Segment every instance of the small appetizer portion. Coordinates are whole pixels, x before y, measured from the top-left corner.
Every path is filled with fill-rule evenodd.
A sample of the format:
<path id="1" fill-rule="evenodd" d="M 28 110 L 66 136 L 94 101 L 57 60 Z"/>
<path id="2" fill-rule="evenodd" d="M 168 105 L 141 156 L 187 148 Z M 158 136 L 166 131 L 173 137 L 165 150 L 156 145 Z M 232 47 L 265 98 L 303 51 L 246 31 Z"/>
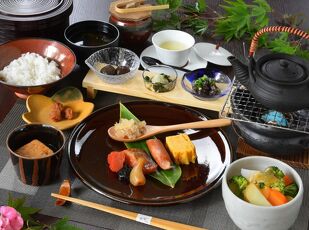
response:
<path id="1" fill-rule="evenodd" d="M 196 93 L 202 96 L 214 96 L 220 94 L 221 90 L 216 86 L 216 81 L 210 78 L 205 75 L 203 75 L 203 76 L 199 78 L 192 83 L 192 88 L 195 92 Z"/>
<path id="2" fill-rule="evenodd" d="M 143 171 L 144 166 L 145 162 L 145 159 L 143 158 L 138 158 L 136 165 L 133 168 L 130 173 L 130 183 L 134 186 L 141 186 L 145 184 L 146 183 L 146 179 L 144 174 Z"/>
<path id="3" fill-rule="evenodd" d="M 53 150 L 40 141 L 36 139 L 35 139 L 30 142 L 17 149 L 16 152 L 18 155 L 31 158 L 38 158 L 46 156 L 53 154 Z"/>
<path id="4" fill-rule="evenodd" d="M 155 138 L 146 140 L 144 145 L 143 149 L 138 148 L 130 148 L 120 151 L 113 151 L 108 154 L 107 159 L 109 168 L 113 173 L 117 173 L 119 181 L 128 182 L 134 186 L 140 186 L 146 184 L 146 175 L 153 177 L 154 172 L 156 176 L 160 172 L 177 169 L 181 170 L 179 165 L 182 164 L 186 166 L 185 167 L 191 163 L 195 163 L 196 159 L 195 147 L 187 134 L 180 134 L 178 135 L 166 137 L 166 144 L 168 148 L 167 150 L 161 140 Z M 195 177 L 198 170 L 193 170 L 190 175 L 185 176 L 187 181 Z M 149 154 L 143 150 L 145 147 L 149 149 Z"/>
<path id="5" fill-rule="evenodd" d="M 125 161 L 125 156 L 124 152 L 118 152 L 114 151 L 109 154 L 108 155 L 107 159 L 108 161 L 109 169 L 113 172 L 118 172 L 123 168 Z"/>
<path id="6" fill-rule="evenodd" d="M 129 119 L 120 119 L 119 123 L 115 123 L 114 127 L 115 129 L 115 135 L 121 138 L 132 139 L 136 138 L 144 134 L 146 130 L 146 122 L 144 121 L 137 121 L 133 119 L 127 120 Z"/>
<path id="7" fill-rule="evenodd" d="M 173 89 L 174 89 L 176 81 L 176 76 L 171 76 L 161 73 L 162 74 L 158 74 L 151 76 L 144 76 L 144 79 L 145 87 L 150 90 L 154 92 L 167 92 L 172 90 Z"/>
<path id="8" fill-rule="evenodd" d="M 133 186 L 140 186 L 146 184 L 146 179 L 144 174 L 149 174 L 155 172 L 157 169 L 157 165 L 146 152 L 141 149 L 128 148 L 122 151 L 114 151 L 108 154 L 107 161 L 108 161 L 109 169 L 113 172 L 118 174 L 118 180 L 126 182 L 130 181 Z"/>
<path id="9" fill-rule="evenodd" d="M 131 148 L 121 151 L 125 154 L 127 164 L 131 167 L 135 167 L 133 166 L 137 165 L 139 157 L 144 159 L 143 173 L 148 174 L 155 172 L 157 169 L 157 165 L 145 151 L 141 149 Z"/>
<path id="10" fill-rule="evenodd" d="M 186 165 L 191 163 L 195 163 L 196 157 L 195 147 L 193 143 L 191 141 L 188 135 L 184 134 L 180 134 L 178 135 L 170 136 L 166 137 L 166 144 L 169 150 L 173 157 L 176 164 L 184 164 Z"/>
<path id="11" fill-rule="evenodd" d="M 58 102 L 54 102 L 51 109 L 50 116 L 51 119 L 56 122 L 58 121 L 65 120 L 69 120 L 73 119 L 73 115 L 74 116 L 72 108 L 68 107 L 69 106 L 64 106 L 62 103 Z"/>
<path id="12" fill-rule="evenodd" d="M 161 168 L 164 170 L 170 169 L 172 166 L 172 161 L 167 151 L 162 142 L 158 139 L 150 139 L 146 141 L 147 146 L 152 156 L 155 161 L 159 166 Z"/>
<path id="13" fill-rule="evenodd" d="M 297 195 L 298 191 L 298 186 L 289 175 L 285 175 L 282 170 L 275 166 L 271 166 L 263 171 L 261 171 L 244 169 L 240 170 L 242 175 L 238 175 L 234 176 L 230 179 L 228 183 L 231 190 L 235 195 L 248 202 L 256 205 L 265 206 L 278 206 L 286 203 L 293 199 Z"/>
<path id="14" fill-rule="evenodd" d="M 65 196 L 70 196 L 71 192 L 71 184 L 69 180 L 67 179 L 63 181 L 59 189 L 59 194 Z M 61 206 L 65 204 L 66 202 L 65 200 L 58 198 L 55 203 L 56 206 Z"/>
<path id="15" fill-rule="evenodd" d="M 119 75 L 124 74 L 130 72 L 130 68 L 126 66 L 117 66 L 116 68 L 112 65 L 105 65 L 100 71 L 101 73 L 111 75 Z"/>

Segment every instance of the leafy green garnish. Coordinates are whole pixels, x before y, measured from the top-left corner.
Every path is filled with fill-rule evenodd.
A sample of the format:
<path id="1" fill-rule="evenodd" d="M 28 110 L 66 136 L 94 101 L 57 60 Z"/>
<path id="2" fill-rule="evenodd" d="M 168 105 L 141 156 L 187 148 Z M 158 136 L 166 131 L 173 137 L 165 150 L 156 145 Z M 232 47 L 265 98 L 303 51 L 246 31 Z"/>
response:
<path id="1" fill-rule="evenodd" d="M 215 80 L 210 78 L 206 75 L 204 75 L 192 82 L 192 89 L 197 93 L 201 95 L 213 96 L 219 94 L 220 94 L 221 90 L 216 86 L 216 84 Z"/>
<path id="2" fill-rule="evenodd" d="M 207 5 L 205 0 L 196 0 L 190 3 L 180 0 L 156 0 L 158 4 L 164 4 L 169 3 L 171 7 L 169 10 L 159 11 L 154 12 L 153 16 L 154 24 L 154 30 L 159 31 L 165 29 L 173 29 L 186 30 L 200 36 L 209 35 L 213 36 L 215 35 L 227 41 L 234 39 L 245 39 L 250 41 L 256 32 L 260 29 L 269 25 L 269 16 L 272 10 L 267 0 L 254 0 L 247 3 L 243 0 L 224 0 L 223 4 L 219 5 L 218 12 Z M 280 36 L 275 39 L 267 34 L 263 34 L 259 39 L 259 46 L 268 48 L 274 52 L 280 52 L 298 56 L 309 59 L 309 51 L 306 50 L 307 43 L 298 37 L 293 35 L 286 36 Z M 280 26 L 298 27 L 304 20 L 300 14 L 281 14 L 276 12 L 275 22 Z M 220 8 L 225 12 L 220 15 Z M 299 45 L 302 40 L 303 45 Z"/>
<path id="3" fill-rule="evenodd" d="M 262 189 L 265 187 L 265 183 L 263 182 L 259 182 L 258 185 L 259 188 Z"/>
<path id="4" fill-rule="evenodd" d="M 158 180 L 162 183 L 170 187 L 174 188 L 176 183 L 180 178 L 182 173 L 181 168 L 179 165 L 173 165 L 173 168 L 172 168 L 168 170 L 157 169 L 154 173 L 148 175 Z M 128 142 L 124 143 L 127 148 L 137 148 L 142 149 L 149 154 L 151 154 L 150 153 L 145 140 L 140 140 L 142 141 L 132 142 Z M 120 105 L 120 118 L 133 119 L 137 121 L 139 121 L 139 119 L 121 103 L 119 103 Z"/>
<path id="5" fill-rule="evenodd" d="M 297 43 L 293 45 L 290 40 L 289 38 L 289 34 L 283 32 L 276 38 L 272 40 L 269 41 L 266 45 L 266 47 L 274 52 L 290 54 L 291 55 L 297 54 L 295 55 L 302 57 L 306 59 L 309 59 L 309 51 L 305 50 L 302 49 L 299 43 Z"/>
<path id="6" fill-rule="evenodd" d="M 271 13 L 271 8 L 268 4 L 266 0 L 254 0 L 252 4 L 248 4 L 243 1 L 245 0 L 239 0 L 233 1 L 225 0 L 225 5 L 220 6 L 226 11 L 226 16 L 222 17 L 217 20 L 216 27 L 215 31 L 217 35 L 222 36 L 228 41 L 234 38 L 239 39 L 246 35 L 247 35 L 251 38 L 256 31 L 268 25 L 269 21 L 268 13 Z"/>
<path id="7" fill-rule="evenodd" d="M 33 220 L 31 216 L 32 215 L 37 213 L 41 210 L 40 209 L 24 206 L 26 200 L 25 197 L 21 198 L 17 198 L 15 199 L 9 194 L 8 202 L 8 206 L 15 208 L 21 215 L 23 219 L 25 222 L 29 221 L 33 221 Z"/>
<path id="8" fill-rule="evenodd" d="M 31 230 L 65 230 L 81 230 L 81 229 L 72 225 L 68 223 L 69 219 L 65 217 L 50 225 L 47 225 L 33 219 L 32 215 L 37 214 L 40 210 L 41 209 L 25 206 L 26 197 L 20 198 L 13 198 L 9 193 L 8 203 L 7 205 L 14 208 L 15 209 L 20 213 L 24 221 L 24 228 L 22 229 Z"/>

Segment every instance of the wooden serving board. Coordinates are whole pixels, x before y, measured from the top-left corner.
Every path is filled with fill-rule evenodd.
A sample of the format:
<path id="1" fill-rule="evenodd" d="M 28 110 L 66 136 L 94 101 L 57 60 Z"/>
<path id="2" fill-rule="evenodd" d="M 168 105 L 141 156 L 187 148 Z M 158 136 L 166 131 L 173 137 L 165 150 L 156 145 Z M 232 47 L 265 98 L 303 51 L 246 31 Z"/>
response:
<path id="1" fill-rule="evenodd" d="M 238 157 L 255 156 L 266 156 L 275 158 L 284 162 L 292 166 L 293 167 L 304 169 L 309 169 L 309 150 L 301 154 L 293 153 L 291 153 L 287 155 L 278 156 L 274 156 L 256 149 L 249 145 L 241 138 L 239 138 L 238 141 L 237 153 Z"/>
<path id="2" fill-rule="evenodd" d="M 82 83 L 82 86 L 86 88 L 88 97 L 93 98 L 95 97 L 97 90 L 116 93 L 149 99 L 166 102 L 184 105 L 199 108 L 216 111 L 220 111 L 222 108 L 227 98 L 227 96 L 222 97 L 217 99 L 210 99 L 205 101 L 199 100 L 194 97 L 188 92 L 183 89 L 181 85 L 181 77 L 178 77 L 176 85 L 174 89 L 170 92 L 158 93 L 153 92 L 145 88 L 142 76 L 142 71 L 138 70 L 136 76 L 132 79 L 122 84 L 110 84 L 106 83 L 99 78 L 93 71 L 89 70 Z"/>

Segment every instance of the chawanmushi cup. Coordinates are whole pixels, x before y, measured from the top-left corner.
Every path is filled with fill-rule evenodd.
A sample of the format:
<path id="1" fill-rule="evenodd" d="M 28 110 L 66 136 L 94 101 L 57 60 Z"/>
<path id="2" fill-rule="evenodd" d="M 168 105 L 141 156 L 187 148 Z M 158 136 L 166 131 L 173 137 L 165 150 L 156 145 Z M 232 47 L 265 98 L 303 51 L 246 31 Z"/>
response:
<path id="1" fill-rule="evenodd" d="M 52 126 L 43 124 L 27 124 L 18 127 L 11 131 L 7 137 L 6 144 L 7 148 L 8 148 L 12 163 L 19 179 L 25 184 L 36 186 L 44 185 L 49 184 L 59 177 L 59 175 L 61 162 L 65 144 L 65 137 L 63 132 Z M 21 155 L 17 154 L 16 150 L 35 139 L 39 140 L 41 142 L 53 150 L 52 154 L 47 155 L 34 158 Z"/>

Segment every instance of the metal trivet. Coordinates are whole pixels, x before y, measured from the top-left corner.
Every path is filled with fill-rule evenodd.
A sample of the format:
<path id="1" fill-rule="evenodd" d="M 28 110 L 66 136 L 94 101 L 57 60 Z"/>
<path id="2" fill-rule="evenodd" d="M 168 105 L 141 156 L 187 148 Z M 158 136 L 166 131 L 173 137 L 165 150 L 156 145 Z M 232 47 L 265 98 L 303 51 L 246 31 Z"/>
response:
<path id="1" fill-rule="evenodd" d="M 290 113 L 283 113 L 268 109 L 254 99 L 254 98 L 248 90 L 236 80 L 234 80 L 233 86 L 221 111 L 220 112 L 220 117 L 228 118 L 237 121 L 252 123 L 256 123 L 271 127 L 287 130 L 294 131 L 302 133 L 309 134 L 309 110 L 302 110 Z"/>

